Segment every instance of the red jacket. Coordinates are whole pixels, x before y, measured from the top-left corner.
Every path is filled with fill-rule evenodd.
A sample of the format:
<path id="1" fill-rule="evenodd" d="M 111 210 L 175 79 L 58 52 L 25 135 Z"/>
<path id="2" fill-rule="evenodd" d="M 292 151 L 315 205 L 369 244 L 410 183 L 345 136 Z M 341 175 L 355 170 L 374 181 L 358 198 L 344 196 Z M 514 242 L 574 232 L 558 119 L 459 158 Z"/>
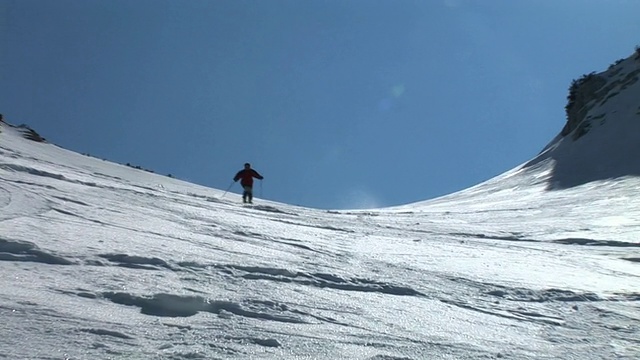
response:
<path id="1" fill-rule="evenodd" d="M 252 186 L 253 184 L 253 179 L 254 177 L 258 179 L 263 179 L 263 176 L 262 176 L 256 171 L 252 169 L 243 169 L 238 172 L 233 179 L 235 181 L 239 181 L 237 180 L 241 179 L 241 185 L 244 186 Z"/>

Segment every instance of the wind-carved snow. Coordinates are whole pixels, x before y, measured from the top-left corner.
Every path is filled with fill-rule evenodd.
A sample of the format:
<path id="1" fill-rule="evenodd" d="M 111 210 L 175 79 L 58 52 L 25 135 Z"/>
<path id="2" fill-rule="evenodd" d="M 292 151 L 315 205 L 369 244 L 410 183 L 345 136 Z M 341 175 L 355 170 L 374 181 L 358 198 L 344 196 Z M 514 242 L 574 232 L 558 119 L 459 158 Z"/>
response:
<path id="1" fill-rule="evenodd" d="M 68 265 L 73 264 L 73 262 L 49 253 L 45 251 L 39 250 L 37 246 L 31 243 L 18 241 L 13 241 L 0 238 L 0 261 L 14 261 L 35 262 L 54 265 Z"/>
<path id="2" fill-rule="evenodd" d="M 76 154 L 54 146 L 25 140 L 16 129 L 4 125 L 0 134 L 0 300 L 0 357 L 40 359 L 51 358 L 286 359 L 366 359 L 370 360 L 465 359 L 636 359 L 640 357 L 640 254 L 638 239 L 640 232 L 640 180 L 633 176 L 601 179 L 560 190 L 548 187 L 557 174 L 557 153 L 568 145 L 558 142 L 550 144 L 540 158 L 472 188 L 434 200 L 385 209 L 322 211 L 255 199 L 255 205 L 242 205 L 238 195 L 210 189 Z M 609 106 L 627 95 L 619 94 L 600 106 Z"/>

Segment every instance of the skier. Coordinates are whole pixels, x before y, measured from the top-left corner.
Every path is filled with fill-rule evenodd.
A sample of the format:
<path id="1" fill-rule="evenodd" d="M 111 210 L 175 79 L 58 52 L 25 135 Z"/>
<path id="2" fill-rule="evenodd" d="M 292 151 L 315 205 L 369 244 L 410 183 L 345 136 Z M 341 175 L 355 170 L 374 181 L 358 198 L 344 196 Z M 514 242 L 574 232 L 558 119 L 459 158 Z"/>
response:
<path id="1" fill-rule="evenodd" d="M 243 194 L 243 203 L 252 203 L 252 199 L 253 195 L 252 190 L 254 177 L 261 180 L 264 178 L 258 172 L 251 168 L 251 166 L 248 162 L 244 164 L 244 169 L 238 172 L 233 179 L 234 183 L 241 179 L 241 185 L 244 189 Z"/>

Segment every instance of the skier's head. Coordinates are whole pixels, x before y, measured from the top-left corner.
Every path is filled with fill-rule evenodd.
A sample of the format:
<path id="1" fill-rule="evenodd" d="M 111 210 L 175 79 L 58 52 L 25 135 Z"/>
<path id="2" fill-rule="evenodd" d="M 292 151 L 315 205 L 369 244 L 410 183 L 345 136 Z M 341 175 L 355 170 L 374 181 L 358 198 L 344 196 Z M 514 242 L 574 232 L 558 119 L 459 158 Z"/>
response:
<path id="1" fill-rule="evenodd" d="M 250 163 L 245 163 L 244 166 L 245 169 L 249 169 L 250 167 Z"/>

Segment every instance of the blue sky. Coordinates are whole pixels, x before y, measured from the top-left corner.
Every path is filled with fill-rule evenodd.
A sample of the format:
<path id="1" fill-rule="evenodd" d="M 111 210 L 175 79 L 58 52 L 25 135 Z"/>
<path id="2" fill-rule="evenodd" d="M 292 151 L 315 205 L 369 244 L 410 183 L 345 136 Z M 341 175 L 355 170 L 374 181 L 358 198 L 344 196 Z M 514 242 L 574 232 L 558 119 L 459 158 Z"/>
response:
<path id="1" fill-rule="evenodd" d="M 453 0 L 432 1 L 372 0 L 345 1 L 297 0 L 172 1 L 162 0 L 0 0 L 0 111 L 11 124 L 28 123 L 50 141 L 68 149 L 120 163 L 129 163 L 224 191 L 245 161 L 265 176 L 255 195 L 277 201 L 318 208 L 375 207 L 402 204 L 437 197 L 477 184 L 531 159 L 560 131 L 565 121 L 564 106 L 571 81 L 593 71 L 601 72 L 618 59 L 628 57 L 640 43 L 640 2 L 632 0 L 481 1 Z"/>

